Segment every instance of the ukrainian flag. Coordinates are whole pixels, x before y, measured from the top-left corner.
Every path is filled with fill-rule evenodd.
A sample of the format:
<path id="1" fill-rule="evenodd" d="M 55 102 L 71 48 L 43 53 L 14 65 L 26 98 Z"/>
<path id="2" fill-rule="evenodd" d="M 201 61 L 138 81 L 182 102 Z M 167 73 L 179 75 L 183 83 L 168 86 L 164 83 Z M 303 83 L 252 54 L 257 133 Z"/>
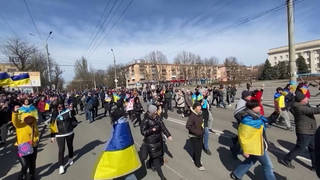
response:
<path id="1" fill-rule="evenodd" d="M 24 73 L 14 76 L 11 77 L 12 81 L 13 82 L 9 85 L 14 87 L 16 87 L 14 86 L 25 85 L 30 84 L 30 77 L 28 73 Z"/>
<path id="2" fill-rule="evenodd" d="M 115 104 L 120 98 L 120 96 L 115 93 L 113 93 L 113 98 Z"/>
<path id="3" fill-rule="evenodd" d="M 122 117 L 114 124 L 111 137 L 107 143 L 103 151 L 98 159 L 94 169 L 93 175 L 93 179 L 96 180 L 112 179 L 120 177 L 131 173 L 135 171 L 141 167 L 141 163 L 137 152 L 134 145 L 134 141 L 130 129 L 129 124 L 126 118 Z"/>
<path id="4" fill-rule="evenodd" d="M 0 75 L 0 86 L 6 86 L 10 85 L 12 81 L 9 75 L 7 75 L 9 74 L 5 72 L 1 72 Z"/>
<path id="5" fill-rule="evenodd" d="M 19 114 L 21 114 L 21 118 L 23 121 L 26 117 L 31 116 L 36 117 L 34 118 L 38 120 L 38 112 L 36 108 L 32 105 L 28 105 L 30 106 L 23 106 L 19 108 Z"/>

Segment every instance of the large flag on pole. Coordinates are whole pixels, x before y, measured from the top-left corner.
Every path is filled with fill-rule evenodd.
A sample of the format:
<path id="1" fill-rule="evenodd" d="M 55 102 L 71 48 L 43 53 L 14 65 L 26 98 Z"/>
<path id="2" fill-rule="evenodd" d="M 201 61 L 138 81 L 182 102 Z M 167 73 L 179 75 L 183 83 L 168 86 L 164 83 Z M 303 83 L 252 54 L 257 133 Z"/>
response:
<path id="1" fill-rule="evenodd" d="M 6 86 L 10 85 L 12 81 L 10 76 L 9 76 L 7 72 L 0 72 L 0 86 Z"/>
<path id="2" fill-rule="evenodd" d="M 30 77 L 28 73 L 21 73 L 23 74 L 16 75 L 11 77 L 12 81 L 10 85 L 11 87 L 15 87 L 21 85 L 25 85 L 30 84 Z"/>
<path id="3" fill-rule="evenodd" d="M 135 171 L 141 167 L 141 163 L 137 152 L 134 145 L 134 141 L 131 133 L 129 124 L 126 118 L 122 117 L 114 124 L 111 137 L 107 143 L 103 151 L 98 159 L 94 169 L 93 175 L 93 179 L 96 180 L 112 179 L 120 177 L 126 175 Z"/>

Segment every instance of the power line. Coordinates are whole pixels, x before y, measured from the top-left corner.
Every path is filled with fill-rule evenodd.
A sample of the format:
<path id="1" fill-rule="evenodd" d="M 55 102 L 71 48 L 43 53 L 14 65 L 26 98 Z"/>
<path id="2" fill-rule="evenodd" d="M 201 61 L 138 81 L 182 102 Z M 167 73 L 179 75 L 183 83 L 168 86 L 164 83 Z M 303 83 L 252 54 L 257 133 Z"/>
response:
<path id="1" fill-rule="evenodd" d="M 202 36 L 206 37 L 212 34 L 224 33 L 232 28 L 236 28 L 237 27 L 251 22 L 254 20 L 258 19 L 267 15 L 275 13 L 287 7 L 286 2 L 285 3 L 281 3 L 281 4 L 277 6 L 272 8 L 258 13 L 253 16 L 246 16 L 239 19 L 230 25 L 227 26 L 222 28 L 222 29 L 214 31 L 215 32 L 209 32 Z M 187 41 L 185 41 L 180 44 L 179 45 L 179 46 L 187 44 L 193 42 L 189 40 Z M 305 0 L 294 0 L 295 4 L 297 4 L 302 2 Z M 172 53 L 171 51 L 170 53 Z"/>
<path id="2" fill-rule="evenodd" d="M 112 31 L 116 26 L 116 25 L 120 24 L 118 23 L 121 22 L 129 8 L 133 3 L 134 0 L 131 0 L 124 9 L 119 17 L 112 26 L 102 39 L 100 41 L 96 47 L 93 51 L 93 53 L 94 53 L 96 49 L 100 46 L 103 41 Z"/>
<path id="3" fill-rule="evenodd" d="M 102 24 L 98 30 L 94 38 L 90 44 L 88 50 L 88 54 L 90 54 L 90 53 L 96 44 L 103 35 L 111 22 L 115 16 L 117 9 L 121 9 L 120 8 L 123 2 L 123 0 L 115 0 L 108 14 L 105 18 Z M 113 17 L 112 14 L 112 13 L 114 13 Z M 119 2 L 121 3 L 118 3 Z"/>
<path id="4" fill-rule="evenodd" d="M 96 38 L 99 33 L 104 26 L 106 21 L 109 17 L 112 10 L 117 1 L 114 1 L 113 5 L 112 5 L 108 14 L 107 16 L 107 11 L 109 4 L 112 4 L 109 2 L 113 2 L 111 1 L 112 0 L 108 1 L 103 11 L 103 13 L 101 17 L 99 22 L 97 24 L 95 28 L 96 32 L 91 35 L 88 48 L 87 50 L 87 54 L 88 52 Z"/>
<path id="5" fill-rule="evenodd" d="M 39 37 L 40 41 L 42 41 L 42 37 L 40 32 L 37 26 L 33 17 L 29 6 L 26 0 L 23 0 L 24 3 L 26 7 L 28 14 L 31 19 L 33 25 Z"/>

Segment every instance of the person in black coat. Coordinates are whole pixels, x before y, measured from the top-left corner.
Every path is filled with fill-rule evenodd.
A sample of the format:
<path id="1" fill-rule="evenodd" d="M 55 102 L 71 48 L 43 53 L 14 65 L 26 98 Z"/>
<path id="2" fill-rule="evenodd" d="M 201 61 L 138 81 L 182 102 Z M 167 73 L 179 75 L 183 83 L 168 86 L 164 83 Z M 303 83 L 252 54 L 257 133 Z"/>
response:
<path id="1" fill-rule="evenodd" d="M 141 115 L 143 112 L 143 108 L 140 102 L 140 101 L 139 97 L 135 97 L 134 102 L 133 109 L 136 119 L 136 120 L 133 125 L 134 125 L 134 128 L 138 122 L 140 127 L 141 123 Z"/>
<path id="2" fill-rule="evenodd" d="M 163 142 L 162 132 L 169 140 L 173 141 L 170 133 L 164 124 L 160 119 L 159 115 L 157 111 L 157 107 L 153 105 L 149 105 L 145 118 L 142 123 L 141 128 L 141 133 L 144 137 L 143 144 L 140 150 L 140 152 L 142 157 L 142 161 L 146 160 L 148 155 L 149 156 L 149 160 L 147 164 L 147 167 L 151 167 L 151 168 L 156 170 L 161 180 L 165 180 L 166 179 L 163 174 L 161 167 L 164 163 L 163 159 L 164 153 L 163 145 L 164 141 Z"/>

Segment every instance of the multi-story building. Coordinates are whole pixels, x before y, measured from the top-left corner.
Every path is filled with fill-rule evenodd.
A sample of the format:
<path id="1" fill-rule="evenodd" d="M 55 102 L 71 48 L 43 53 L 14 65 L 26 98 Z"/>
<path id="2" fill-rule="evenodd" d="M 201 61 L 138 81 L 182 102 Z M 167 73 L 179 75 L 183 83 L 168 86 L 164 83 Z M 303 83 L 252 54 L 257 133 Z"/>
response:
<path id="1" fill-rule="evenodd" d="M 0 63 L 0 72 L 17 72 L 18 70 L 18 68 L 12 64 L 10 63 Z"/>
<path id="2" fill-rule="evenodd" d="M 295 44 L 296 55 L 296 59 L 297 58 L 301 56 L 305 59 L 311 73 L 313 73 L 320 72 L 320 40 L 312 40 L 314 41 L 309 41 Z M 268 55 L 268 59 L 272 66 L 276 65 L 277 64 L 282 61 L 289 61 L 289 59 L 288 46 L 282 46 L 284 47 L 274 48 L 269 50 Z"/>
<path id="3" fill-rule="evenodd" d="M 227 77 L 226 68 L 221 66 L 205 65 L 201 65 L 197 64 L 193 65 L 179 64 L 161 64 L 145 63 L 142 61 L 136 60 L 135 62 L 125 67 L 126 75 L 126 81 L 127 87 L 132 87 L 141 86 L 141 84 L 149 83 L 153 83 L 164 82 L 164 83 L 171 82 L 173 83 L 178 82 L 198 82 L 203 81 L 207 82 L 222 81 L 227 81 Z"/>

